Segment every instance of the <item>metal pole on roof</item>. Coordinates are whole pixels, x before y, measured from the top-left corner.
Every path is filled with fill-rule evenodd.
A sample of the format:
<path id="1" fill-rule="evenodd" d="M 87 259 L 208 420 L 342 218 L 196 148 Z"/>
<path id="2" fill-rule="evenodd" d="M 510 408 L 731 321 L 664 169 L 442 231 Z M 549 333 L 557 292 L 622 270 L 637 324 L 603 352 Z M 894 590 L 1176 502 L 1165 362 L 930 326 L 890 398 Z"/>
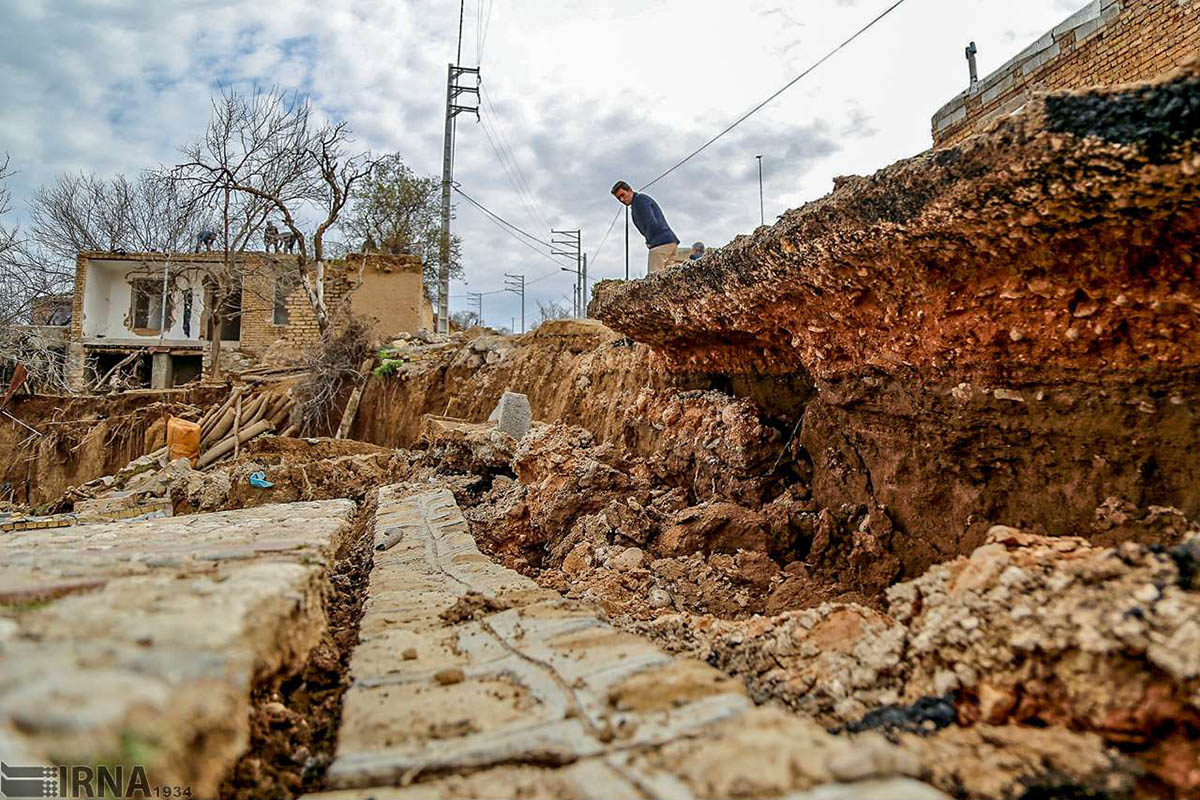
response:
<path id="1" fill-rule="evenodd" d="M 760 225 L 765 225 L 765 218 L 763 196 L 763 186 L 762 155 L 757 155 L 759 179 L 760 199 Z"/>
<path id="2" fill-rule="evenodd" d="M 167 324 L 168 288 L 168 281 L 170 256 L 169 252 L 164 254 L 164 262 L 160 316 L 160 343 L 162 342 L 166 332 Z"/>

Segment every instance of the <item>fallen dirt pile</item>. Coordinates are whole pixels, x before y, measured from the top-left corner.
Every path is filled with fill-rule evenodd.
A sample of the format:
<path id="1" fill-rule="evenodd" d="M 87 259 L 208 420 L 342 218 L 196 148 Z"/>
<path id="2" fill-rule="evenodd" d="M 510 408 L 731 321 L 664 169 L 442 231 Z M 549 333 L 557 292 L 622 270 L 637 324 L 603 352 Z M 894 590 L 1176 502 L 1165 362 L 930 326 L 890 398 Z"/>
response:
<path id="1" fill-rule="evenodd" d="M 658 410 L 666 431 L 662 449 L 651 458 L 625 457 L 612 444 L 598 444 L 586 429 L 559 424 L 536 427 L 512 452 L 512 477 L 498 473 L 485 495 L 462 498 L 479 542 L 508 565 L 541 577 L 545 585 L 600 604 L 611 612 L 650 616 L 672 608 L 735 617 L 796 607 L 835 597 L 870 600 L 889 584 L 898 564 L 878 556 L 877 533 L 888 534 L 887 517 L 860 509 L 822 510 L 809 500 L 802 484 L 772 478 L 768 456 L 780 450 L 773 431 L 762 428 L 745 401 L 699 392 L 679 394 Z"/>
<path id="2" fill-rule="evenodd" d="M 199 416 L 202 408 L 221 401 L 228 392 L 227 387 L 203 387 L 187 389 L 158 391 L 142 390 L 111 395 L 103 398 L 41 396 L 16 397 L 8 411 L 25 425 L 10 422 L 0 425 L 0 497 L 33 507 L 51 506 L 66 489 L 117 472 L 129 462 L 165 443 L 165 417 L 172 414 L 183 417 Z"/>
<path id="3" fill-rule="evenodd" d="M 935 567 L 916 580 L 895 585 L 887 593 L 887 614 L 855 604 L 834 603 L 740 623 L 679 615 L 636 626 L 677 649 L 699 655 L 725 671 L 743 677 L 756 701 L 779 701 L 834 728 L 918 734 L 903 741 L 945 755 L 1020 744 L 1029 748 L 1042 730 L 1083 733 L 1092 757 L 1058 767 L 1083 783 L 1107 747 L 1124 754 L 1103 760 L 1137 762 L 1143 791 L 1189 796 L 1199 790 L 1200 680 L 1200 529 L 1194 526 L 1183 542 L 1169 548 L 1131 543 L 1099 549 L 1076 537 L 1041 537 L 997 525 L 974 554 Z M 973 794 L 1008 797 L 978 789 Z"/>

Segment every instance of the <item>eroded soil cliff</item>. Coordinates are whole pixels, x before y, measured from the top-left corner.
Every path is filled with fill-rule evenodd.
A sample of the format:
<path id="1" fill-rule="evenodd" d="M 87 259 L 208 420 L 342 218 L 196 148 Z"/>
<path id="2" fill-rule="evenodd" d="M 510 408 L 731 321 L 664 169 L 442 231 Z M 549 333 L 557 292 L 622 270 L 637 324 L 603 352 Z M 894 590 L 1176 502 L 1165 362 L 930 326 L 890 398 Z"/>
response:
<path id="1" fill-rule="evenodd" d="M 1091 527 L 1096 508 L 1112 496 L 1141 507 L 1170 504 L 1193 516 L 1200 513 L 1200 463 L 1194 452 L 1200 432 L 1200 298 L 1196 286 L 1196 248 L 1200 227 L 1200 68 L 1193 66 L 1155 85 L 1044 97 L 960 146 L 923 154 L 866 177 L 842 178 L 830 196 L 785 214 L 777 224 L 689 264 L 641 281 L 599 283 L 590 311 L 613 329 L 651 345 L 673 371 L 815 376 L 816 397 L 806 405 L 800 438 L 813 466 L 812 496 L 826 508 L 849 503 L 884 509 L 897 530 L 893 550 L 908 576 L 981 544 L 989 521 L 1000 520 L 1064 534 Z"/>

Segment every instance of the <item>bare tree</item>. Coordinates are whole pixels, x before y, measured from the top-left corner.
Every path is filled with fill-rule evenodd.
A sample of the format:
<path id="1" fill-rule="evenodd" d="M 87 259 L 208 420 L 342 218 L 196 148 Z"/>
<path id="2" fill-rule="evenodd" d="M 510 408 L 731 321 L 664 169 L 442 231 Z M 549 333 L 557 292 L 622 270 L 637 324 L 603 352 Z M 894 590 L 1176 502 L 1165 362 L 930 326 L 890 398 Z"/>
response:
<path id="1" fill-rule="evenodd" d="M 148 170 L 131 179 L 121 173 L 107 180 L 93 174 L 61 175 L 53 185 L 41 187 L 32 199 L 30 240 L 49 261 L 73 266 L 78 253 L 88 251 L 110 252 L 114 251 L 147 252 L 177 248 L 203 224 L 194 203 L 181 200 L 175 186 L 160 173 Z"/>
<path id="2" fill-rule="evenodd" d="M 307 294 L 315 312 L 320 330 L 324 333 L 329 325 L 328 309 L 324 299 L 325 268 L 324 235 L 336 222 L 350 200 L 356 184 L 371 175 L 375 165 L 368 154 L 350 154 L 347 149 L 351 141 L 348 125 L 344 122 L 321 128 L 313 135 L 308 152 L 320 177 L 313 188 L 311 199 L 316 203 L 324 217 L 318 224 L 313 239 L 314 280 L 310 283 L 304 259 L 305 251 L 301 239 L 300 274 Z M 287 224 L 295 236 L 301 236 L 292 223 Z M 285 212 L 284 218 L 287 222 L 292 215 Z"/>
<path id="3" fill-rule="evenodd" d="M 222 332 L 225 323 L 238 313 L 244 284 L 246 262 L 242 256 L 261 232 L 275 206 L 270 197 L 280 197 L 290 202 L 302 200 L 310 194 L 311 177 L 304 160 L 309 110 L 296 96 L 275 92 L 246 99 L 231 89 L 212 99 L 212 112 L 207 129 L 198 140 L 182 149 L 185 162 L 171 171 L 172 180 L 210 208 L 220 239 L 222 258 L 219 266 L 206 265 L 207 308 L 210 325 L 210 363 L 213 377 L 219 376 Z"/>
<path id="4" fill-rule="evenodd" d="M 450 314 L 450 321 L 453 328 L 460 330 L 466 330 L 480 324 L 479 316 L 473 311 L 465 310 L 461 310 Z"/>
<path id="5" fill-rule="evenodd" d="M 62 352 L 37 329 L 29 326 L 34 305 L 40 299 L 60 292 L 66 287 L 65 276 L 54 269 L 47 269 L 42 262 L 31 254 L 29 245 L 15 224 L 7 224 L 2 221 L 11 212 L 11 198 L 5 182 L 13 175 L 6 155 L 0 163 L 0 359 L 8 366 L 23 364 L 28 372 L 31 384 L 55 391 L 65 390 Z"/>
<path id="6" fill-rule="evenodd" d="M 349 154 L 350 134 L 345 122 L 315 127 L 308 104 L 297 95 L 276 90 L 244 96 L 229 89 L 213 102 L 213 117 L 207 132 L 197 143 L 184 149 L 185 163 L 176 168 L 175 177 L 192 185 L 201 196 L 220 198 L 222 219 L 230 220 L 229 207 L 239 204 L 238 231 L 258 232 L 268 214 L 277 213 L 297 246 L 294 282 L 302 285 L 322 333 L 328 328 L 330 318 L 325 299 L 325 265 L 324 235 L 337 221 L 358 182 L 371 173 L 372 163 L 367 156 Z M 302 213 L 316 209 L 319 221 L 311 241 L 301 232 L 299 219 Z M 240 252 L 241 233 L 232 240 L 226 234 L 225 251 Z"/>
<path id="7" fill-rule="evenodd" d="M 560 302 L 556 299 L 545 303 L 538 301 L 539 320 L 530 330 L 534 329 L 540 324 L 547 321 L 552 320 L 569 318 L 573 316 L 571 309 L 565 302 Z"/>

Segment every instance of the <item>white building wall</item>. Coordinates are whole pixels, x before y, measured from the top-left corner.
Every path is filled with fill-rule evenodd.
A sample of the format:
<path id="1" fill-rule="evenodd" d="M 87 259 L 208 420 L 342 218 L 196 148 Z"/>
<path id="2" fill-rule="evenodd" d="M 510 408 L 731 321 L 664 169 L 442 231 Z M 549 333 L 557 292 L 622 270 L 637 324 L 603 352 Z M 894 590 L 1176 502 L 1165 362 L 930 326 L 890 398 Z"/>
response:
<path id="1" fill-rule="evenodd" d="M 161 280 L 163 263 L 95 259 L 88 262 L 83 309 L 83 334 L 85 341 L 99 340 L 104 341 L 149 343 L 160 339 L 160 334 L 141 335 L 130 328 L 126 322 L 131 322 L 132 278 Z M 200 342 L 204 295 L 201 275 L 192 274 L 186 279 L 173 276 L 171 281 L 172 325 L 162 338 L 164 342 Z M 184 335 L 184 294 L 189 287 L 192 292 L 191 318 L 188 335 Z M 156 290 L 155 300 L 160 302 L 160 296 Z"/>

